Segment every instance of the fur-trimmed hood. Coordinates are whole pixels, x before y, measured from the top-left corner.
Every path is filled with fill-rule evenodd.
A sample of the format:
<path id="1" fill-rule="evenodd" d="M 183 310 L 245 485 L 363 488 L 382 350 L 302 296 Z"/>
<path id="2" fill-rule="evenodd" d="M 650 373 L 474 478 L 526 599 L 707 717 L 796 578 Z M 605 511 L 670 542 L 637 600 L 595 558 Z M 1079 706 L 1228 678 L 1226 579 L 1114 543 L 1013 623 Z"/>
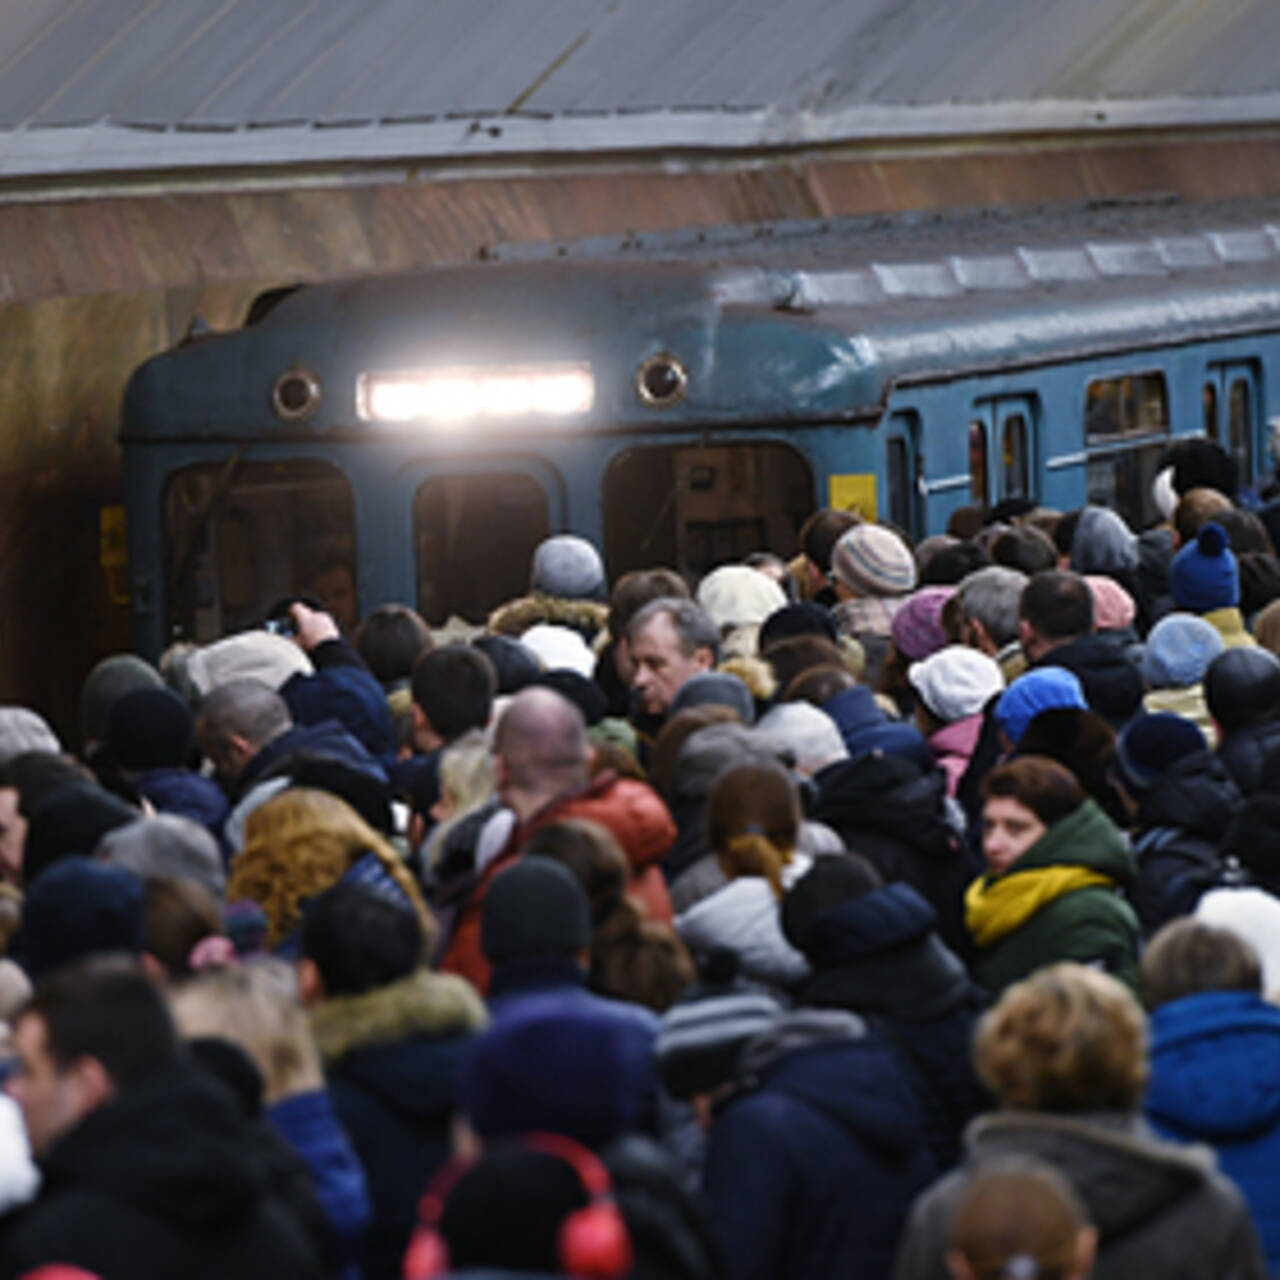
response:
<path id="1" fill-rule="evenodd" d="M 608 605 L 591 601 L 554 597 L 535 592 L 508 602 L 498 607 L 489 616 L 487 628 L 491 633 L 510 636 L 518 639 L 525 631 L 538 624 L 547 624 L 567 627 L 581 634 L 589 645 L 607 628 Z"/>
<path id="2" fill-rule="evenodd" d="M 484 1002 L 468 982 L 453 975 L 420 970 L 406 978 L 361 995 L 334 997 L 311 1013 L 311 1030 L 326 1067 L 357 1049 L 390 1044 L 414 1035 L 429 1034 L 448 1036 L 479 1030 L 488 1023 Z"/>

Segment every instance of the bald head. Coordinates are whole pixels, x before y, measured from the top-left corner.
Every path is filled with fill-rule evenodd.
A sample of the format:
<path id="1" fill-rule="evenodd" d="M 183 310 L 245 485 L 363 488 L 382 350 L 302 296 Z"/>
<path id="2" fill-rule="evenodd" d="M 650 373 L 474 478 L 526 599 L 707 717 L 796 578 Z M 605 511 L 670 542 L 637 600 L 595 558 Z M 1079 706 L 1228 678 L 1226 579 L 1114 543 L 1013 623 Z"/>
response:
<path id="1" fill-rule="evenodd" d="M 585 786 L 589 770 L 589 752 L 585 722 L 579 709 L 562 695 L 546 687 L 530 687 L 514 695 L 495 729 L 494 749 L 499 765 L 499 787 L 504 801 L 523 819 L 554 798 Z"/>

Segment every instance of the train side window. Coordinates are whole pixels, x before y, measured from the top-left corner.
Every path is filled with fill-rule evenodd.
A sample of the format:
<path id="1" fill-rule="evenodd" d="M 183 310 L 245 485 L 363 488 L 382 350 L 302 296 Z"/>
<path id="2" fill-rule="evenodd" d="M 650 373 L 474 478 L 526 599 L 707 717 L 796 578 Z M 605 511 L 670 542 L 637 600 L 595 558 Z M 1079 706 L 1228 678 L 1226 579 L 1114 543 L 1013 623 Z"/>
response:
<path id="1" fill-rule="evenodd" d="M 1004 421 L 1003 434 L 1003 497 L 1029 497 L 1030 491 L 1029 456 L 1026 418 L 1021 414 L 1012 414 Z"/>
<path id="2" fill-rule="evenodd" d="M 1228 415 L 1229 451 L 1238 463 L 1241 483 L 1246 483 L 1253 477 L 1253 413 L 1250 383 L 1242 377 L 1231 381 L 1228 396 Z"/>
<path id="3" fill-rule="evenodd" d="M 525 595 L 533 550 L 549 533 L 548 501 L 543 487 L 533 476 L 521 471 L 488 471 L 469 474 L 442 474 L 429 477 L 416 489 L 413 504 L 418 610 L 433 625 L 441 625 L 455 614 L 472 623 L 483 622 L 497 604 Z"/>
<path id="4" fill-rule="evenodd" d="M 1162 372 L 1148 372 L 1092 381 L 1087 387 L 1085 405 L 1086 443 L 1104 443 L 1127 437 L 1157 432 L 1168 433 L 1169 421 L 1167 382 Z"/>
<path id="5" fill-rule="evenodd" d="M 1206 438 L 1215 442 L 1219 440 L 1218 413 L 1218 397 L 1216 384 L 1212 382 L 1206 382 L 1203 387 L 1202 400 L 1203 430 Z"/>
<path id="6" fill-rule="evenodd" d="M 170 478 L 163 498 L 168 551 L 167 634 L 205 644 L 230 632 L 260 625 L 273 603 L 286 596 L 302 593 L 346 601 L 353 615 L 339 619 L 345 626 L 356 622 L 354 505 L 349 481 L 333 466 L 315 459 L 272 462 L 203 464 L 187 467 Z"/>
<path id="7" fill-rule="evenodd" d="M 969 464 L 971 501 L 984 507 L 988 505 L 988 444 L 986 424 L 979 420 L 972 420 L 969 425 Z"/>

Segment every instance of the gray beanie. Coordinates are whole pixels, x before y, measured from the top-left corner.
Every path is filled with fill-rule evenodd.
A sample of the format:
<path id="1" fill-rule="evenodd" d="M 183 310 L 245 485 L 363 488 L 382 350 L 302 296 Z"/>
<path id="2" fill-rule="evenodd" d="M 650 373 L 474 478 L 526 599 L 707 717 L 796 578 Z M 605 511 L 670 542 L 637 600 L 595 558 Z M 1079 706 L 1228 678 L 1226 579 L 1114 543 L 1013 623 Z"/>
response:
<path id="1" fill-rule="evenodd" d="M 225 889 L 225 873 L 217 842 L 207 829 L 193 820 L 178 814 L 162 813 L 141 818 L 108 832 L 101 840 L 97 849 L 97 857 L 108 864 L 126 869 L 142 878 L 163 877 L 191 880 L 200 884 L 216 897 L 221 898 Z"/>
<path id="2" fill-rule="evenodd" d="M 111 710 L 118 698 L 139 688 L 162 687 L 163 681 L 158 671 L 142 659 L 132 654 L 116 654 L 103 659 L 92 670 L 82 686 L 80 704 L 82 733 L 86 743 L 105 742 L 108 736 Z"/>
<path id="3" fill-rule="evenodd" d="M 673 716 L 680 711 L 703 705 L 723 705 L 736 712 L 744 725 L 750 726 L 755 721 L 755 702 L 748 687 L 740 678 L 732 674 L 718 671 L 706 671 L 691 677 L 680 687 L 671 703 L 669 713 Z"/>
<path id="4" fill-rule="evenodd" d="M 56 735 L 45 720 L 37 712 L 21 706 L 0 706 L 0 765 L 4 765 L 17 756 L 32 751 L 60 754 L 62 747 Z"/>
<path id="5" fill-rule="evenodd" d="M 736 723 L 721 723 L 708 726 L 691 734 L 681 748 L 677 760 L 674 789 L 676 801 L 700 800 L 706 798 L 717 775 L 728 766 L 742 764 L 779 764 L 779 754 L 773 745 L 759 732 Z"/>
<path id="6" fill-rule="evenodd" d="M 535 550 L 531 573 L 531 589 L 557 598 L 602 601 L 607 597 L 606 577 L 602 560 L 595 547 L 583 538 L 568 534 L 552 536 L 542 541 Z"/>

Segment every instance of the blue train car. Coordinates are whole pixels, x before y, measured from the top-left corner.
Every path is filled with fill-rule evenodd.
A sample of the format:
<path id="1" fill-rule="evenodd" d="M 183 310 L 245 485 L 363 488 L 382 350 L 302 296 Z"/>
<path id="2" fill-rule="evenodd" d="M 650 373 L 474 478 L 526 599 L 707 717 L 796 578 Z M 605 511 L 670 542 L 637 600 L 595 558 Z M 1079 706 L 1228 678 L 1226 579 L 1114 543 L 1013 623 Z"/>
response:
<path id="1" fill-rule="evenodd" d="M 123 427 L 135 642 L 150 655 L 178 636 L 202 640 L 257 621 L 276 597 L 345 577 L 364 611 L 389 599 L 413 603 L 436 624 L 455 614 L 474 620 L 526 587 L 531 548 L 550 531 L 576 530 L 602 546 L 611 574 L 661 562 L 695 573 L 766 545 L 789 553 L 799 524 L 816 505 L 855 505 L 918 536 L 941 529 L 957 505 L 1023 496 L 1060 509 L 1101 501 L 1144 523 L 1157 460 L 1172 436 L 1206 433 L 1234 453 L 1246 478 L 1267 470 L 1266 429 L 1280 358 L 1280 207 L 1149 205 L 784 225 L 515 251 L 464 267 L 284 290 L 260 299 L 244 328 L 182 345 L 143 364 L 127 386 Z"/>

